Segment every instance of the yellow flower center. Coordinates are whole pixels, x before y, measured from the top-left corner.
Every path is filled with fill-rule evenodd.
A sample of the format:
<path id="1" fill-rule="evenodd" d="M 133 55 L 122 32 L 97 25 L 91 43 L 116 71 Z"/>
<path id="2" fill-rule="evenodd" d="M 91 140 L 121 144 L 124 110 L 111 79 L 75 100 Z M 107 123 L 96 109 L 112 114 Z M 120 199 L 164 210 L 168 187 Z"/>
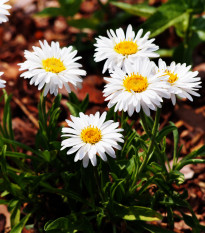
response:
<path id="1" fill-rule="evenodd" d="M 44 60 L 42 60 L 43 68 L 48 72 L 56 73 L 60 73 L 62 71 L 66 70 L 66 68 L 61 60 L 57 58 L 51 57 L 53 58 L 48 58 Z"/>
<path id="2" fill-rule="evenodd" d="M 89 126 L 85 128 L 81 131 L 81 139 L 86 143 L 94 144 L 100 141 L 102 137 L 101 132 L 101 130 L 96 127 Z"/>
<path id="3" fill-rule="evenodd" d="M 116 44 L 114 48 L 114 49 L 116 52 L 125 56 L 125 55 L 129 55 L 134 54 L 138 51 L 138 47 L 136 43 L 132 41 L 123 41 L 121 42 Z"/>
<path id="4" fill-rule="evenodd" d="M 143 77 L 143 76 L 137 73 L 137 74 L 132 73 L 131 75 L 127 76 L 123 79 L 123 84 L 126 90 L 130 92 L 132 91 L 130 90 L 132 90 L 137 93 L 139 93 L 145 91 L 147 89 L 148 85 L 147 77 Z"/>
<path id="5" fill-rule="evenodd" d="M 166 70 L 166 75 L 170 75 L 169 76 L 168 82 L 172 84 L 177 80 L 178 80 L 178 78 L 177 74 L 171 73 L 170 71 Z"/>

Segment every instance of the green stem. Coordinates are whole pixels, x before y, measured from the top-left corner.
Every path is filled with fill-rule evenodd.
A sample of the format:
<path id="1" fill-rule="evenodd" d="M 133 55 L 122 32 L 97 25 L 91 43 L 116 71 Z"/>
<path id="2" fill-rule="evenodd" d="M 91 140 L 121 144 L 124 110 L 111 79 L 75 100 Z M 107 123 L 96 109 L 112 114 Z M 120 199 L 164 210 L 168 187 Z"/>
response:
<path id="1" fill-rule="evenodd" d="M 101 189 L 99 184 L 100 182 L 100 180 L 98 174 L 97 169 L 98 168 L 94 167 L 94 175 L 95 179 L 99 194 L 100 197 L 103 202 L 105 201 L 104 198 L 104 196 Z"/>
<path id="2" fill-rule="evenodd" d="M 192 18 L 192 14 L 190 11 L 189 15 L 187 27 L 185 34 L 184 43 L 185 41 L 185 48 L 189 47 L 188 46 L 188 43 L 189 39 L 190 29 Z"/>
<path id="3" fill-rule="evenodd" d="M 159 147 L 155 140 L 154 139 L 154 143 L 155 149 L 159 155 L 159 159 L 161 163 L 161 164 L 163 167 L 165 172 L 167 172 L 167 169 L 165 165 L 165 160 L 166 160 L 168 165 L 169 165 L 168 160 L 165 153 L 162 152 Z M 145 115 L 143 111 L 140 112 L 140 116 L 142 123 L 142 125 L 146 133 L 149 137 L 151 139 L 153 135 L 151 131 L 148 126 Z M 155 119 L 156 121 L 156 118 Z"/>
<path id="4" fill-rule="evenodd" d="M 121 127 L 124 128 L 123 126 L 124 126 L 125 115 L 123 110 L 122 112 L 121 110 Z"/>
<path id="5" fill-rule="evenodd" d="M 146 121 L 145 113 L 144 113 L 142 109 L 139 114 L 140 114 L 140 117 L 142 122 L 142 126 L 144 129 L 147 135 L 151 138 L 151 132 Z"/>
<path id="6" fill-rule="evenodd" d="M 160 116 L 161 110 L 159 107 L 156 112 L 156 114 L 153 128 L 150 139 L 151 139 L 151 142 L 148 149 L 147 154 L 146 154 L 142 164 L 139 169 L 138 176 L 139 176 L 146 166 L 148 162 L 149 158 L 153 151 L 155 143 L 155 138 L 157 133 Z M 143 124 L 145 129 L 145 131 L 146 129 L 148 133 L 149 131 L 148 126 L 147 126 L 145 117 L 143 117 L 145 120 L 145 124 Z M 150 133 L 147 134 L 150 136 Z M 141 115 L 143 115 L 142 113 Z"/>

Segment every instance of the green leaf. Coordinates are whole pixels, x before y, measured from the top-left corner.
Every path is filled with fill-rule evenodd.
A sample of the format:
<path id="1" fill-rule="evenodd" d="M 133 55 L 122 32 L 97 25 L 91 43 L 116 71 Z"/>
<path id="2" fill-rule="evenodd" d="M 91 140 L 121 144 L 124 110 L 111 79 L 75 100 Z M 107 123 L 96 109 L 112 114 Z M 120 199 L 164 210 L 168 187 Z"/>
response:
<path id="1" fill-rule="evenodd" d="M 80 100 L 79 102 L 77 95 L 73 92 L 72 91 L 69 95 L 69 98 L 70 102 L 75 104 L 78 105 L 80 104 Z"/>
<path id="2" fill-rule="evenodd" d="M 201 16 L 201 17 L 196 18 L 193 20 L 192 29 L 192 30 L 197 31 L 205 31 L 205 16 Z"/>
<path id="3" fill-rule="evenodd" d="M 173 163 L 173 168 L 177 162 L 178 158 L 178 148 L 179 138 L 178 129 L 176 128 L 173 130 L 174 144 L 174 148 Z M 170 125 L 176 127 L 175 124 L 172 122 L 170 122 Z"/>
<path id="4" fill-rule="evenodd" d="M 199 31 L 196 32 L 195 31 L 189 39 L 186 45 L 185 42 L 181 43 L 180 45 L 175 48 L 174 52 L 173 57 L 176 62 L 180 62 L 181 63 L 185 62 L 187 65 L 192 64 L 192 62 L 193 52 L 197 45 L 199 45 L 204 39 L 205 41 L 205 32 Z"/>
<path id="5" fill-rule="evenodd" d="M 6 91 L 3 89 L 5 105 L 4 104 L 3 120 L 3 126 L 2 128 L 3 132 L 2 132 L 4 137 L 8 138 L 9 139 L 14 139 L 14 134 L 12 128 L 11 111 L 10 104 L 12 96 L 13 95 L 8 95 Z"/>
<path id="6" fill-rule="evenodd" d="M 205 145 L 202 146 L 202 147 L 197 150 L 194 151 L 189 154 L 182 159 L 181 162 L 184 162 L 186 160 L 198 157 L 199 156 L 205 156 Z"/>
<path id="7" fill-rule="evenodd" d="M 175 49 L 173 56 L 175 61 L 180 63 L 184 62 L 188 64 L 192 64 L 192 62 L 193 52 L 197 45 L 198 45 L 204 41 L 205 41 L 205 16 L 201 16 L 203 17 L 194 18 L 190 29 L 191 33 L 187 42 L 188 43 L 182 43 L 177 47 Z"/>
<path id="8" fill-rule="evenodd" d="M 163 217 L 157 212 L 151 209 L 151 208 L 139 206 L 125 206 L 121 204 L 115 203 L 111 204 L 113 205 L 110 204 L 110 210 L 114 217 L 119 217 L 125 220 L 132 221 L 138 220 L 145 221 L 158 221 L 162 219 Z"/>
<path id="9" fill-rule="evenodd" d="M 59 229 L 61 233 L 73 233 L 79 231 L 81 231 L 87 233 L 94 233 L 92 226 L 86 217 L 82 216 L 77 216 L 73 214 L 67 217 L 61 217 L 51 222 L 50 220 L 44 227 L 44 230 L 47 232 L 51 232 L 49 231 L 53 230 L 53 232 L 59 232 Z"/>
<path id="10" fill-rule="evenodd" d="M 164 137 L 166 136 L 171 132 L 178 129 L 177 128 L 177 127 L 173 125 L 168 125 L 170 126 L 165 126 L 159 133 L 156 138 L 157 142 L 160 142 L 163 138 Z"/>
<path id="11" fill-rule="evenodd" d="M 153 37 L 158 35 L 168 28 L 174 25 L 179 22 L 183 21 L 187 16 L 188 13 L 189 15 L 188 8 L 188 7 L 185 0 L 170 0 L 166 3 L 161 5 L 153 15 L 147 20 L 145 22 L 142 26 L 142 28 L 146 31 L 151 31 L 150 37 Z"/>
<path id="12" fill-rule="evenodd" d="M 0 139 L 4 142 L 12 145 L 17 146 L 24 149 L 28 151 L 30 151 L 35 154 L 39 156 L 40 157 L 42 157 L 42 153 L 39 151 L 35 150 L 28 146 L 22 143 L 20 143 L 16 141 L 8 139 L 1 137 Z"/>
<path id="13" fill-rule="evenodd" d="M 175 168 L 176 170 L 180 170 L 185 166 L 189 164 L 192 164 L 205 163 L 205 159 L 189 159 L 187 160 L 186 160 L 182 162 L 181 161 L 177 164 Z"/>
<path id="14" fill-rule="evenodd" d="M 7 166 L 6 159 L 5 154 L 6 156 L 7 145 L 4 145 L 0 153 L 0 163 L 1 161 L 0 165 L 2 170 L 3 175 L 6 176 L 7 176 Z"/>
<path id="15" fill-rule="evenodd" d="M 56 158 L 57 153 L 58 152 L 54 150 L 52 151 L 51 151 L 46 150 L 42 152 L 42 157 L 46 160 L 44 161 L 50 162 Z"/>
<path id="16" fill-rule="evenodd" d="M 72 115 L 78 117 L 79 115 L 80 110 L 78 106 L 72 103 L 68 102 L 66 103 L 68 107 L 71 114 Z"/>
<path id="17" fill-rule="evenodd" d="M 27 214 L 18 224 L 14 226 L 10 232 L 11 233 L 22 233 L 23 229 L 31 215 L 31 213 L 29 214 Z"/>
<path id="18" fill-rule="evenodd" d="M 195 228 L 195 223 L 192 217 L 193 216 L 190 216 L 182 212 L 180 213 L 183 215 L 183 219 L 187 225 L 193 228 Z"/>
<path id="19" fill-rule="evenodd" d="M 184 179 L 185 180 L 184 174 L 181 173 L 181 172 L 174 170 L 175 171 L 171 171 L 169 174 L 169 179 L 171 183 L 176 182 L 176 184 L 180 185 L 180 184 L 184 183 Z"/>
<path id="20" fill-rule="evenodd" d="M 91 17 L 93 18 L 89 18 L 75 19 L 69 19 L 68 22 L 69 25 L 75 27 L 79 29 L 89 28 L 90 29 L 97 29 L 98 25 L 99 27 L 100 21 L 100 20 L 96 18 Z"/>
<path id="21" fill-rule="evenodd" d="M 8 205 L 8 201 L 6 200 L 0 199 L 0 205 Z M 2 198 L 2 195 L 1 196 Z"/>
<path id="22" fill-rule="evenodd" d="M 156 8 L 148 5 L 148 4 L 145 3 L 141 4 L 131 4 L 120 2 L 109 2 L 113 5 L 133 15 L 144 17 L 146 18 L 151 16 L 152 15 L 156 12 Z"/>
<path id="23" fill-rule="evenodd" d="M 187 0 L 187 3 L 190 9 L 192 9 L 194 14 L 199 14 L 203 12 L 204 10 L 205 12 L 205 1 L 203 0 L 193 0 L 195 1 L 191 0 Z"/>
<path id="24" fill-rule="evenodd" d="M 172 57 L 174 52 L 174 49 L 159 49 L 156 51 L 160 56 L 161 58 L 164 57 Z"/>
<path id="25" fill-rule="evenodd" d="M 36 15 L 42 16 L 46 16 L 57 17 L 63 14 L 63 13 L 61 8 L 53 7 L 49 7 L 44 9 L 40 12 L 36 13 Z"/>
<path id="26" fill-rule="evenodd" d="M 83 0 L 59 0 L 63 14 L 63 16 L 67 17 L 68 16 L 73 16 L 79 11 L 80 7 L 81 4 Z"/>
<path id="27" fill-rule="evenodd" d="M 89 95 L 88 93 L 80 105 L 80 108 L 82 112 L 85 112 L 88 106 L 89 102 Z"/>
<path id="28" fill-rule="evenodd" d="M 21 210 L 20 209 L 21 206 L 19 201 L 17 200 L 13 200 L 15 201 L 11 201 L 13 202 L 8 205 L 10 206 L 14 206 L 10 212 L 11 212 L 10 221 L 11 219 L 11 228 L 12 228 L 19 223 L 20 219 Z"/>

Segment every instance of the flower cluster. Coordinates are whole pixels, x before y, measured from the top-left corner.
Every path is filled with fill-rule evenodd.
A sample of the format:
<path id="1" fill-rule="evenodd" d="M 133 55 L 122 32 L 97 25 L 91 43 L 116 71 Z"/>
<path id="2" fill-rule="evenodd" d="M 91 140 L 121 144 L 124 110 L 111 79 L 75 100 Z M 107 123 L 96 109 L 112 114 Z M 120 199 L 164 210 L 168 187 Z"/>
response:
<path id="1" fill-rule="evenodd" d="M 131 117 L 135 110 L 137 113 L 142 109 L 149 117 L 150 113 L 150 109 L 155 111 L 158 107 L 160 108 L 164 98 L 171 98 L 173 104 L 176 104 L 176 95 L 182 98 L 187 98 L 192 101 L 191 95 L 200 96 L 197 92 L 200 87 L 201 82 L 199 77 L 195 77 L 199 74 L 196 70 L 195 72 L 190 71 L 191 66 L 186 66 L 186 64 L 177 64 L 173 61 L 168 67 L 165 62 L 159 59 L 158 66 L 153 62 L 149 60 L 149 57 L 155 57 L 159 56 L 155 52 L 159 47 L 151 43 L 155 40 L 154 39 L 148 40 L 149 33 L 147 33 L 141 38 L 143 31 L 141 28 L 136 35 L 131 26 L 129 25 L 125 34 L 121 28 L 116 30 L 116 34 L 113 30 L 107 32 L 109 38 L 100 36 L 97 40 L 96 46 L 95 61 L 98 62 L 106 59 L 103 70 L 104 71 L 109 70 L 111 78 L 105 78 L 107 83 L 103 92 L 106 99 L 104 100 L 109 100 L 108 107 L 115 106 L 115 110 L 128 112 Z"/>
<path id="2" fill-rule="evenodd" d="M 128 112 L 128 116 L 132 116 L 135 111 L 138 113 L 142 111 L 149 116 L 151 109 L 155 111 L 162 106 L 163 98 L 171 99 L 174 105 L 176 102 L 176 95 L 182 98 L 187 98 L 192 101 L 192 95 L 199 96 L 197 92 L 200 87 L 201 82 L 199 77 L 196 77 L 198 73 L 190 71 L 191 66 L 186 66 L 186 64 L 177 64 L 173 61 L 168 67 L 165 62 L 159 59 L 158 66 L 148 58 L 155 58 L 159 56 L 156 52 L 159 47 L 153 43 L 154 39 L 149 39 L 149 31 L 142 37 L 143 31 L 141 28 L 136 34 L 133 30 L 131 25 L 129 25 L 125 34 L 121 27 L 115 31 L 111 30 L 107 31 L 108 37 L 101 36 L 96 39 L 94 60 L 97 62 L 105 60 L 103 73 L 108 70 L 111 76 L 104 78 L 107 83 L 103 91 L 105 99 L 108 103 L 109 108 L 114 106 L 114 110 Z M 25 71 L 20 75 L 26 79 L 30 79 L 30 84 L 38 85 L 38 90 L 44 89 L 44 97 L 49 93 L 56 96 L 63 85 L 69 94 L 71 91 L 70 83 L 76 88 L 80 88 L 82 84 L 82 76 L 86 76 L 86 71 L 80 68 L 83 66 L 77 62 L 81 57 L 76 56 L 77 51 L 73 50 L 72 46 L 61 48 L 58 42 L 51 42 L 50 46 L 47 41 L 40 42 L 40 47 L 33 46 L 33 52 L 25 51 L 25 55 L 26 61 L 19 64 L 21 70 Z M 106 111 L 102 115 L 98 112 L 94 115 L 87 115 L 80 113 L 79 117 L 71 116 L 71 120 L 66 120 L 69 127 L 62 128 L 63 136 L 67 138 L 62 141 L 62 149 L 69 148 L 67 154 L 75 154 L 74 161 L 82 160 L 84 168 L 88 166 L 90 160 L 94 167 L 97 163 L 97 156 L 106 161 L 108 155 L 114 158 L 116 157 L 115 149 L 121 150 L 119 143 L 124 142 L 122 133 L 123 129 L 118 128 L 119 123 L 111 120 L 106 121 Z M 3 0 L 0 4 L 0 23 L 8 20 L 6 16 L 9 14 L 7 10 L 11 7 L 5 4 L 8 0 Z M 0 80 L 0 88 L 5 87 L 5 81 Z"/>

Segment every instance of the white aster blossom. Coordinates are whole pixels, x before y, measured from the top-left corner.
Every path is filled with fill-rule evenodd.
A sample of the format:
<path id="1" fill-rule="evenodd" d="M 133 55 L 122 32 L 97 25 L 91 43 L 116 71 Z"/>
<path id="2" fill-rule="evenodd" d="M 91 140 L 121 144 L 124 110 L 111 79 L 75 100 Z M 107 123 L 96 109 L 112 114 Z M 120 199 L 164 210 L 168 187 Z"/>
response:
<path id="1" fill-rule="evenodd" d="M 122 28 L 117 29 L 115 33 L 112 29 L 107 31 L 108 36 L 109 38 L 101 36 L 95 40 L 97 43 L 93 45 L 96 46 L 94 58 L 95 62 L 99 62 L 106 59 L 103 70 L 103 73 L 108 69 L 112 71 L 117 67 L 124 69 L 124 66 L 128 60 L 128 62 L 132 63 L 139 57 L 158 57 L 159 55 L 153 51 L 157 51 L 159 47 L 152 43 L 155 39 L 148 40 L 150 33 L 151 32 L 147 32 L 143 37 L 142 35 L 143 31 L 141 28 L 136 35 L 131 26 L 129 24 L 125 34 Z"/>
<path id="2" fill-rule="evenodd" d="M 75 61 L 77 61 L 82 57 L 75 57 L 78 51 L 74 50 L 72 46 L 61 48 L 58 42 L 52 42 L 50 47 L 45 39 L 44 43 L 39 41 L 41 48 L 34 46 L 33 47 L 34 52 L 25 51 L 25 58 L 28 59 L 24 62 L 19 64 L 21 66 L 20 70 L 29 70 L 21 74 L 21 77 L 24 77 L 26 79 L 30 79 L 30 84 L 38 85 L 38 90 L 41 90 L 44 86 L 44 96 L 46 96 L 50 89 L 50 94 L 54 94 L 56 96 L 58 93 L 58 88 L 62 88 L 64 85 L 69 94 L 71 92 L 70 87 L 68 84 L 69 83 L 73 84 L 74 87 L 80 88 L 81 86 L 82 80 L 81 76 L 86 75 L 86 71 L 79 68 L 83 66 Z"/>
<path id="3" fill-rule="evenodd" d="M 114 158 L 116 157 L 115 151 L 113 148 L 120 150 L 121 146 L 116 142 L 124 142 L 123 136 L 120 132 L 124 130 L 119 128 L 118 129 L 119 123 L 112 120 L 105 121 L 107 112 L 105 112 L 100 116 L 99 111 L 94 115 L 86 115 L 80 112 L 80 117 L 71 116 L 71 120 L 66 120 L 69 127 L 65 127 L 62 129 L 63 137 L 68 137 L 68 139 L 63 140 L 61 144 L 62 148 L 60 149 L 62 150 L 68 147 L 72 147 L 67 151 L 68 156 L 70 154 L 76 153 L 74 160 L 75 162 L 79 160 L 83 160 L 83 166 L 87 167 L 90 159 L 93 166 L 97 165 L 96 155 L 106 162 L 107 158 L 106 154 Z"/>
<path id="4" fill-rule="evenodd" d="M 9 20 L 7 16 L 7 15 L 11 15 L 10 14 L 8 11 L 9 8 L 10 10 L 11 6 L 6 4 L 4 4 L 8 2 L 8 0 L 0 0 L 0 24 L 3 22 L 7 22 Z"/>
<path id="5" fill-rule="evenodd" d="M 129 116 L 132 116 L 135 110 L 138 114 L 142 108 L 146 115 L 150 116 L 150 109 L 156 111 L 157 107 L 161 108 L 162 97 L 166 98 L 170 98 L 170 94 L 167 90 L 170 84 L 166 80 L 166 76 L 160 77 L 164 74 L 163 72 L 153 73 L 153 70 L 155 66 L 154 62 L 152 62 L 147 58 L 141 58 L 136 60 L 134 65 L 132 64 L 126 64 L 125 68 L 126 72 L 118 68 L 111 73 L 111 78 L 105 78 L 107 83 L 103 92 L 105 97 L 109 101 L 108 105 L 109 109 L 115 105 L 114 111 L 121 111 L 128 112 Z"/>
<path id="6" fill-rule="evenodd" d="M 0 88 L 4 88 L 5 86 L 6 81 L 5 80 L 1 80 L 0 78 Z M 3 72 L 0 72 L 0 76 L 3 75 Z"/>
<path id="7" fill-rule="evenodd" d="M 191 95 L 195 96 L 199 96 L 201 95 L 196 92 L 200 87 L 201 89 L 200 83 L 201 85 L 201 78 L 199 77 L 195 77 L 198 75 L 198 71 L 194 72 L 190 71 L 191 66 L 186 66 L 186 63 L 182 64 L 173 62 L 168 67 L 166 64 L 162 59 L 159 59 L 158 63 L 158 67 L 154 69 L 156 69 L 156 73 L 159 72 L 164 72 L 164 75 L 168 76 L 168 80 L 167 80 L 170 84 L 170 88 L 169 90 L 171 94 L 171 99 L 174 106 L 176 102 L 176 95 L 182 98 L 187 98 L 191 101 L 193 101 L 193 99 Z"/>

